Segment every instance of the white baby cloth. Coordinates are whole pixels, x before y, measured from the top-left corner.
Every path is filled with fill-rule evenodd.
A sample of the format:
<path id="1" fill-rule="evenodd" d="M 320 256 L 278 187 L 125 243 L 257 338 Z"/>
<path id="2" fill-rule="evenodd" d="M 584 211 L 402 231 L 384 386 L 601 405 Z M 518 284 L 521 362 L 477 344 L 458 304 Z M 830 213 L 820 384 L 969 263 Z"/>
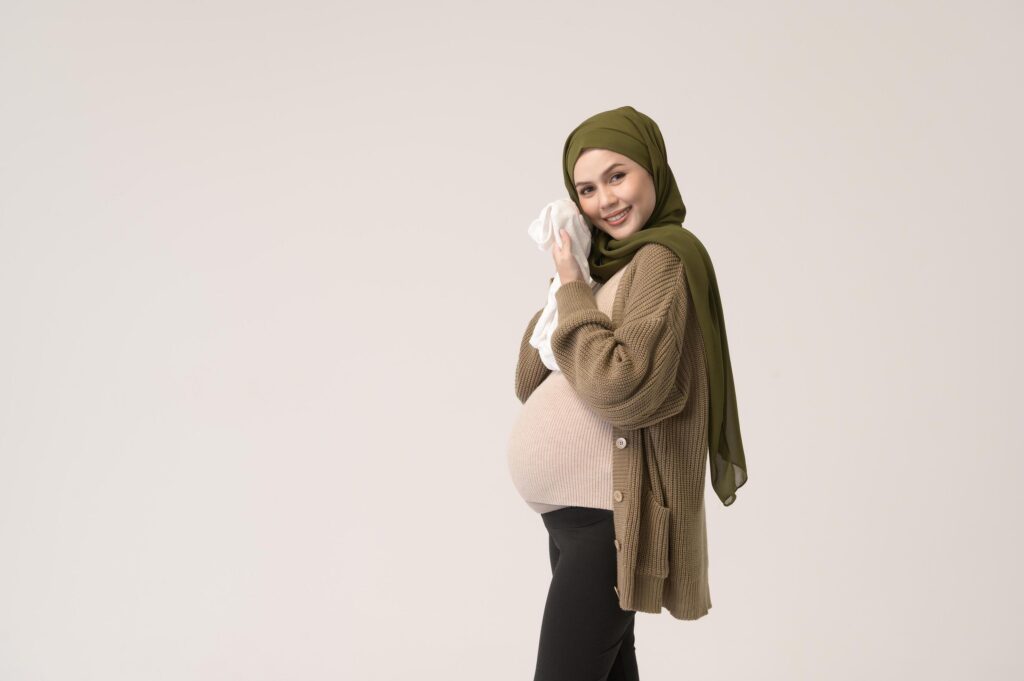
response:
<path id="1" fill-rule="evenodd" d="M 590 276 L 588 258 L 591 242 L 590 226 L 571 199 L 564 198 L 552 202 L 545 206 L 538 218 L 531 223 L 528 230 L 529 235 L 535 242 L 540 250 L 550 251 L 556 242 L 560 248 L 563 244 L 560 231 L 564 227 L 570 236 L 572 253 L 580 267 L 586 281 L 594 291 L 601 285 Z M 550 341 L 551 333 L 557 326 L 557 304 L 555 293 L 561 285 L 560 277 L 557 272 L 549 287 L 546 305 L 537 321 L 529 343 L 538 350 L 540 357 L 547 368 L 556 371 L 560 370 L 553 354 Z"/>

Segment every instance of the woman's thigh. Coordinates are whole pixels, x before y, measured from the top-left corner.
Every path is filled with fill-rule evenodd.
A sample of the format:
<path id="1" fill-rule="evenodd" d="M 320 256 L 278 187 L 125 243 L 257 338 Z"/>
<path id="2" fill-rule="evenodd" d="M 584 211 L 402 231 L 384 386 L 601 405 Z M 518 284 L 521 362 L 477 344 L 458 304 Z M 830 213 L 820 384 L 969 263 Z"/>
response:
<path id="1" fill-rule="evenodd" d="M 549 534 L 549 550 L 552 567 L 552 578 L 543 615 L 535 681 L 571 681 L 575 679 L 636 679 L 633 631 L 635 612 L 621 610 L 613 588 L 616 582 L 616 555 L 614 547 L 614 524 L 611 510 L 569 507 L 543 515 Z"/>

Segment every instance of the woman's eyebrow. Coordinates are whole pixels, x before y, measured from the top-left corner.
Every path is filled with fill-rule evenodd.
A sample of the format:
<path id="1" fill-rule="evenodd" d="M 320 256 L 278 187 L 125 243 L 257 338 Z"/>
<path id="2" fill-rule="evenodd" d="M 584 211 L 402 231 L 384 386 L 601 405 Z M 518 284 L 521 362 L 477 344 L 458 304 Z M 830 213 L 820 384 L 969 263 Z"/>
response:
<path id="1" fill-rule="evenodd" d="M 623 163 L 617 162 L 609 166 L 606 170 L 601 173 L 601 175 L 606 175 L 610 171 L 617 166 L 621 166 L 625 167 Z M 583 184 L 587 184 L 589 182 L 587 181 L 576 182 L 574 186 L 578 187 Z"/>

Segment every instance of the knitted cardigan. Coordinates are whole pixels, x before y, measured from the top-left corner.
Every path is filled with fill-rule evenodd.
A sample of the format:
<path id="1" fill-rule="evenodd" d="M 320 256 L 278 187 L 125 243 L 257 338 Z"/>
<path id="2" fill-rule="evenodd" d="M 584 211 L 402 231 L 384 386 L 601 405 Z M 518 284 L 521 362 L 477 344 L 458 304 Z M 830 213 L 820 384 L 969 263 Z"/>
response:
<path id="1" fill-rule="evenodd" d="M 558 323 L 551 336 L 552 351 L 563 374 L 583 401 L 612 425 L 613 471 L 613 500 L 617 577 L 614 589 L 622 609 L 659 614 L 664 606 L 677 620 L 696 620 L 711 609 L 704 496 L 707 463 L 708 383 L 703 341 L 685 277 L 685 266 L 670 248 L 653 242 L 638 249 L 619 282 L 611 319 L 599 310 L 591 286 L 583 281 L 569 281 L 557 289 Z M 515 395 L 522 404 L 550 373 L 529 341 L 540 311 L 532 317 L 522 338 L 515 375 Z"/>

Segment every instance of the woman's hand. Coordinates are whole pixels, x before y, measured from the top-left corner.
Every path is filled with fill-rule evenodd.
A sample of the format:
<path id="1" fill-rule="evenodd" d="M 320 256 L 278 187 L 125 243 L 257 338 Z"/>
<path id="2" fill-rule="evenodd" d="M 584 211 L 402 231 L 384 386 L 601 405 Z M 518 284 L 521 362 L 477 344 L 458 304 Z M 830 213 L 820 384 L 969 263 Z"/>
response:
<path id="1" fill-rule="evenodd" d="M 570 236 L 566 230 L 562 227 L 561 232 L 562 245 L 560 248 L 557 242 L 552 244 L 552 251 L 555 264 L 561 284 L 564 284 L 570 281 L 585 281 L 582 272 L 575 258 L 572 253 Z"/>

